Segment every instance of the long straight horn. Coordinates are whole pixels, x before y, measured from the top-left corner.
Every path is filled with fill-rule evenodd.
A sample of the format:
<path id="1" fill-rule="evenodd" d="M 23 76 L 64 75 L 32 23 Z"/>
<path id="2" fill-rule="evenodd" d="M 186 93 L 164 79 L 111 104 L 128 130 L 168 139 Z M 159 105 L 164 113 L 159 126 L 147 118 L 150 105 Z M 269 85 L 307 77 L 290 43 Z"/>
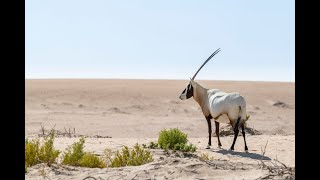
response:
<path id="1" fill-rule="evenodd" d="M 194 79 L 203 66 L 215 55 L 219 52 L 220 52 L 220 48 L 218 49 L 207 59 L 197 71 L 193 77 L 192 80 L 194 80 Z"/>

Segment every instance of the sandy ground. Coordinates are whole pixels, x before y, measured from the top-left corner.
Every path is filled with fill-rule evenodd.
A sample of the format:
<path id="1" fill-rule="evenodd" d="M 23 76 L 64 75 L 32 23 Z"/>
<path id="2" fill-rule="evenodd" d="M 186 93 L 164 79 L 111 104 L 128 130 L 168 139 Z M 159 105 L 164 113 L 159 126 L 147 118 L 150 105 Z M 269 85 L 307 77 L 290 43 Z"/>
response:
<path id="1" fill-rule="evenodd" d="M 39 165 L 30 168 L 25 179 L 43 179 L 39 172 L 44 169 L 49 179 L 82 179 L 90 175 L 102 179 L 219 179 L 256 179 L 265 175 L 268 171 L 259 169 L 257 164 L 261 158 L 261 150 L 268 141 L 264 161 L 268 162 L 277 159 L 291 167 L 295 167 L 295 130 L 295 83 L 263 82 L 203 81 L 198 81 L 203 87 L 219 89 L 229 92 L 240 92 L 247 100 L 247 112 L 251 116 L 247 126 L 259 131 L 263 135 L 248 136 L 247 141 L 250 153 L 244 153 L 243 138 L 238 137 L 234 152 L 227 151 L 233 140 L 232 136 L 221 137 L 223 149 L 218 149 L 216 137 L 212 138 L 213 147 L 209 150 L 204 149 L 208 141 L 207 124 L 198 105 L 193 99 L 181 101 L 178 97 L 189 81 L 179 80 L 26 80 L 25 99 L 25 115 L 26 137 L 33 137 L 40 132 L 41 124 L 48 130 L 55 126 L 55 130 L 75 129 L 76 133 L 93 137 L 94 135 L 109 136 L 113 138 L 87 138 L 85 146 L 87 150 L 101 155 L 105 148 L 120 149 L 122 145 L 133 146 L 136 142 L 143 143 L 155 141 L 160 130 L 177 127 L 188 134 L 190 141 L 198 147 L 197 154 L 207 153 L 214 158 L 216 166 L 193 157 L 178 158 L 165 156 L 161 150 L 152 150 L 155 161 L 142 166 L 133 167 L 94 169 L 72 167 L 68 169 L 61 168 L 55 169 Z M 62 150 L 79 138 L 56 137 L 55 147 Z"/>

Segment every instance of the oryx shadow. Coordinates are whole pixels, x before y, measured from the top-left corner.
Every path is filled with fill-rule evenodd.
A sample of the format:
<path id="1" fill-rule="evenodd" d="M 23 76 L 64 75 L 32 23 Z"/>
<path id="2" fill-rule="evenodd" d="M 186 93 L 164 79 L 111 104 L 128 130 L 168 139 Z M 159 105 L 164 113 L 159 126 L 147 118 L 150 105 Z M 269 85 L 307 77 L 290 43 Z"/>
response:
<path id="1" fill-rule="evenodd" d="M 259 160 L 270 160 L 272 159 L 266 156 L 264 156 L 260 154 L 248 152 L 241 152 L 233 151 L 224 149 L 220 149 L 218 150 L 212 150 L 212 152 L 219 153 L 224 155 L 228 154 L 233 155 L 237 155 L 243 157 Z"/>

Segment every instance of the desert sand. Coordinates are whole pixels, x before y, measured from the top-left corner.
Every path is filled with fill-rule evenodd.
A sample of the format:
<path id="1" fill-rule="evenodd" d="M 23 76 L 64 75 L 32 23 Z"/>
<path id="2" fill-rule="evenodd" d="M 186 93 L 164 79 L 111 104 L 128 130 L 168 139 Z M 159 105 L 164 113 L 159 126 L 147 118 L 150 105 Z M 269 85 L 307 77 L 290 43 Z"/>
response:
<path id="1" fill-rule="evenodd" d="M 188 134 L 189 141 L 198 147 L 196 154 L 208 153 L 209 156 L 214 158 L 211 164 L 194 157 L 183 157 L 167 156 L 160 150 L 151 150 L 154 156 L 154 161 L 145 165 L 132 167 L 95 169 L 74 167 L 56 167 L 47 167 L 41 164 L 29 168 L 26 179 L 44 179 L 39 171 L 45 171 L 46 176 L 51 179 L 83 179 L 89 176 L 102 179 L 257 179 L 267 175 L 268 171 L 260 168 L 259 163 L 262 157 L 265 163 L 273 163 L 275 158 L 289 167 L 295 167 L 295 83 L 277 82 L 222 81 L 196 81 L 201 85 L 207 88 L 220 89 L 227 92 L 239 92 L 244 96 L 247 102 L 247 112 L 250 116 L 247 126 L 259 131 L 262 135 L 247 135 L 248 153 L 244 153 L 244 145 L 243 138 L 239 136 L 233 152 L 229 151 L 234 135 L 221 137 L 222 149 L 218 148 L 216 137 L 212 137 L 212 149 L 205 149 L 208 139 L 208 132 L 207 123 L 198 105 L 192 98 L 182 102 L 178 97 L 187 84 L 189 80 L 108 80 L 78 79 L 44 80 L 25 80 L 25 114 L 26 138 L 32 138 L 40 134 L 41 125 L 49 131 L 54 126 L 56 130 L 63 131 L 70 129 L 78 134 L 87 136 L 86 140 L 85 149 L 101 156 L 105 148 L 120 149 L 124 145 L 131 147 L 136 143 L 142 144 L 157 140 L 158 133 L 163 129 L 178 128 Z M 63 150 L 74 142 L 78 141 L 79 137 L 55 137 L 55 148 Z M 265 154 L 261 157 L 261 150 L 267 144 Z M 227 125 L 221 124 L 222 129 Z"/>

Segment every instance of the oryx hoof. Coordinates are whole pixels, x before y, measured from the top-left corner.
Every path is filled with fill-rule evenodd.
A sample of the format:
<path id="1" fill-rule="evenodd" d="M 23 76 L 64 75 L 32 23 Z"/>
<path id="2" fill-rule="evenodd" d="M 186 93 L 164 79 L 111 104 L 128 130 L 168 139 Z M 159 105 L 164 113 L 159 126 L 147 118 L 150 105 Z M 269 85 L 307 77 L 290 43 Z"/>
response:
<path id="1" fill-rule="evenodd" d="M 206 149 L 210 149 L 210 145 L 207 145 Z"/>

